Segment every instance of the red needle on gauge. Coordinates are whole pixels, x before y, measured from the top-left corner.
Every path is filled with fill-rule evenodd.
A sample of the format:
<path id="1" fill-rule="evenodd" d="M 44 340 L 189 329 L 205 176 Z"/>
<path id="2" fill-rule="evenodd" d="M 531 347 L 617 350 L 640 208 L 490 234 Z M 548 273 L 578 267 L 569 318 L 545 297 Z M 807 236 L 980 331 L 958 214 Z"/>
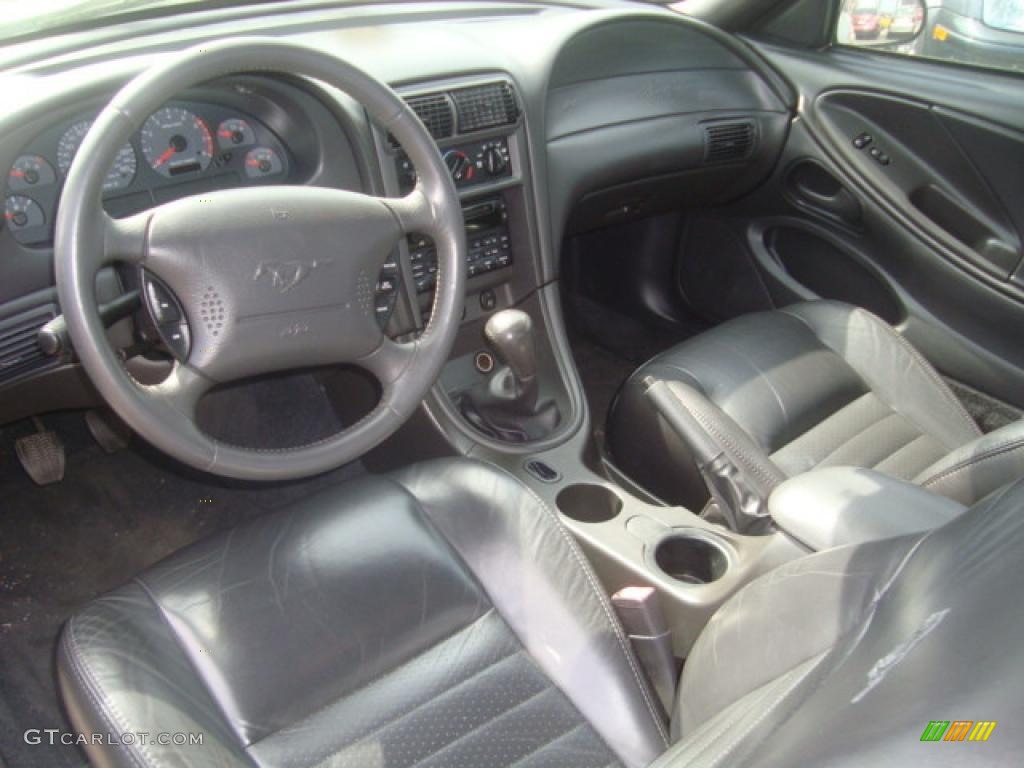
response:
<path id="1" fill-rule="evenodd" d="M 167 162 L 177 151 L 174 146 L 169 146 L 157 159 L 154 164 L 154 166 L 160 166 Z"/>

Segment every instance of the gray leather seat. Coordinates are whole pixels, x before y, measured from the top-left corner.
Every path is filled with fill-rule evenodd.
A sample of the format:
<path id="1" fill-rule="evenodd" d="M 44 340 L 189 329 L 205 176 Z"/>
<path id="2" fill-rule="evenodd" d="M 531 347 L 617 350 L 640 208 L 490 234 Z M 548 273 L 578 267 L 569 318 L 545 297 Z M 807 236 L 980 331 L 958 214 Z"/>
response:
<path id="1" fill-rule="evenodd" d="M 203 745 L 89 746 L 89 757 L 97 766 L 340 766 L 364 768 L 403 766 L 565 766 L 569 768 L 646 765 L 667 747 L 667 733 L 608 600 L 573 540 L 549 508 L 509 475 L 472 461 L 426 463 L 394 478 L 373 478 L 336 488 L 286 512 L 273 514 L 176 554 L 117 591 L 93 603 L 67 623 L 59 650 L 60 682 L 68 712 L 80 732 L 204 733 Z"/>
<path id="2" fill-rule="evenodd" d="M 670 748 L 666 729 L 626 640 L 588 565 L 553 512 L 522 485 L 496 469 L 464 460 L 450 459 L 338 489 L 182 551 L 76 615 L 66 626 L 58 656 L 61 688 L 75 728 L 104 738 L 86 748 L 95 766 L 345 766 L 371 768 L 418 766 L 481 767 L 687 766 L 756 765 L 902 765 L 941 762 L 933 745 L 918 742 L 929 720 L 944 717 L 1007 719 L 990 744 L 954 745 L 975 757 L 956 764 L 1003 765 L 1024 746 L 1011 718 L 1021 710 L 1021 668 L 1015 656 L 1024 618 L 1015 601 L 1024 581 L 1018 562 L 1024 547 L 1024 484 L 932 533 L 834 550 L 797 561 L 749 585 L 720 610 L 696 643 L 686 666 L 673 725 L 679 742 Z M 203 734 L 202 744 L 180 744 L 159 734 Z"/>
<path id="3" fill-rule="evenodd" d="M 868 468 L 916 483 L 968 506 L 998 488 L 1024 475 L 1024 420 L 984 436 L 934 368 L 890 326 L 867 311 L 837 302 L 819 301 L 794 305 L 777 311 L 751 314 L 729 321 L 658 356 L 637 370 L 620 391 L 608 418 L 608 445 L 617 466 L 643 487 L 664 500 L 700 510 L 709 495 L 697 466 L 697 441 L 680 433 L 654 406 L 646 391 L 656 382 L 664 383 L 670 396 L 665 399 L 703 433 L 698 436 L 725 454 L 742 474 L 751 492 L 764 499 L 781 481 L 814 468 L 841 465 Z"/>

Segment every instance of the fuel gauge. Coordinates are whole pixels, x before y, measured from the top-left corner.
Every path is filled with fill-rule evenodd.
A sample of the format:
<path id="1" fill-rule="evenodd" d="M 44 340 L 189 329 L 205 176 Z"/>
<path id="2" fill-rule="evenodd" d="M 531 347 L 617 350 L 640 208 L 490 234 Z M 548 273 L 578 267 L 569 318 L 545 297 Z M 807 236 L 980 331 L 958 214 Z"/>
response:
<path id="1" fill-rule="evenodd" d="M 220 123 L 217 130 L 217 137 L 218 147 L 223 151 L 229 151 L 233 149 L 248 146 L 255 143 L 255 136 L 253 130 L 248 122 L 240 118 L 229 118 Z"/>
<path id="2" fill-rule="evenodd" d="M 22 155 L 16 159 L 8 174 L 8 188 L 13 191 L 23 191 L 52 184 L 56 181 L 55 169 L 40 155 Z"/>
<path id="3" fill-rule="evenodd" d="M 267 147 L 258 147 L 249 151 L 245 158 L 245 168 L 247 176 L 251 178 L 259 178 L 281 173 L 284 168 L 280 157 L 276 151 Z"/>
<path id="4" fill-rule="evenodd" d="M 6 198 L 5 211 L 5 219 L 13 232 L 43 225 L 45 221 L 44 213 L 39 205 L 33 199 L 20 195 L 13 195 Z"/>

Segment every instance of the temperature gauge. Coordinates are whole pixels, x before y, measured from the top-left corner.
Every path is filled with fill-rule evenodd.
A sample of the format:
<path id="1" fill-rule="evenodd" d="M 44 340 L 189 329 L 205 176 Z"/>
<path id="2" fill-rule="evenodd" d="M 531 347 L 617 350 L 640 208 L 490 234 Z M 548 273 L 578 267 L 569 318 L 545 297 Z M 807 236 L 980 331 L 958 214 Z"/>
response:
<path id="1" fill-rule="evenodd" d="M 231 149 L 249 146 L 255 143 L 255 135 L 249 123 L 241 118 L 229 118 L 220 123 L 216 131 L 218 147 L 223 151 L 230 151 Z"/>
<path id="2" fill-rule="evenodd" d="M 8 174 L 8 186 L 13 191 L 23 191 L 52 184 L 57 180 L 53 167 L 42 157 L 37 155 L 24 155 L 17 158 Z"/>
<path id="3" fill-rule="evenodd" d="M 251 178 L 260 178 L 280 173 L 284 168 L 280 157 L 276 151 L 267 147 L 259 147 L 249 151 L 245 158 L 245 168 L 247 176 Z"/>
<path id="4" fill-rule="evenodd" d="M 13 232 L 41 226 L 45 223 L 44 213 L 39 205 L 30 198 L 18 195 L 12 195 L 6 199 L 5 212 L 5 219 Z"/>

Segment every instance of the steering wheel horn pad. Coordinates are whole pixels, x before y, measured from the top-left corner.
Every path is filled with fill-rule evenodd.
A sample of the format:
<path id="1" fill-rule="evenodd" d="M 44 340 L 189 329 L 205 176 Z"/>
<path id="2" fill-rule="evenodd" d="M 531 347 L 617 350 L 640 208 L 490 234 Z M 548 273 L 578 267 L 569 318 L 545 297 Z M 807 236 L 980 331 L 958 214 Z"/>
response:
<path id="1" fill-rule="evenodd" d="M 230 381 L 275 370 L 357 361 L 373 352 L 381 344 L 381 332 L 374 313 L 374 291 L 380 267 L 395 248 L 403 232 L 395 216 L 382 200 L 350 192 L 310 187 L 260 187 L 219 192 L 206 197 L 189 197 L 155 210 L 149 225 L 143 264 L 174 292 L 190 321 L 192 346 L 188 364 L 215 381 Z"/>
<path id="2" fill-rule="evenodd" d="M 466 275 L 464 229 L 458 195 L 430 134 L 403 100 L 389 88 L 347 62 L 306 46 L 258 38 L 237 38 L 188 50 L 146 71 L 127 84 L 94 121 L 69 171 L 55 225 L 55 253 L 58 293 L 76 353 L 100 393 L 136 432 L 177 459 L 214 474 L 243 479 L 281 480 L 316 474 L 352 461 L 391 435 L 423 400 L 449 356 L 460 321 Z M 284 72 L 322 81 L 356 98 L 383 129 L 396 136 L 417 169 L 417 187 L 404 198 L 385 198 L 334 189 L 298 186 L 268 186 L 218 191 L 177 200 L 122 220 L 111 219 L 102 208 L 102 183 L 115 154 L 153 112 L 184 89 L 228 74 Z M 377 407 L 354 426 L 310 445 L 276 451 L 223 444 L 201 431 L 195 422 L 197 401 L 212 386 L 264 373 L 340 363 L 360 364 L 379 379 L 383 393 Z M 193 342 L 186 360 L 179 360 L 168 378 L 157 386 L 144 386 L 132 379 L 106 339 L 94 292 L 97 269 L 111 262 L 127 262 L 147 270 L 172 292 L 183 309 Z M 438 277 L 432 318 L 418 339 L 400 345 L 383 334 L 374 315 L 374 293 L 379 270 L 403 236 L 413 232 L 431 236 L 438 252 Z"/>

